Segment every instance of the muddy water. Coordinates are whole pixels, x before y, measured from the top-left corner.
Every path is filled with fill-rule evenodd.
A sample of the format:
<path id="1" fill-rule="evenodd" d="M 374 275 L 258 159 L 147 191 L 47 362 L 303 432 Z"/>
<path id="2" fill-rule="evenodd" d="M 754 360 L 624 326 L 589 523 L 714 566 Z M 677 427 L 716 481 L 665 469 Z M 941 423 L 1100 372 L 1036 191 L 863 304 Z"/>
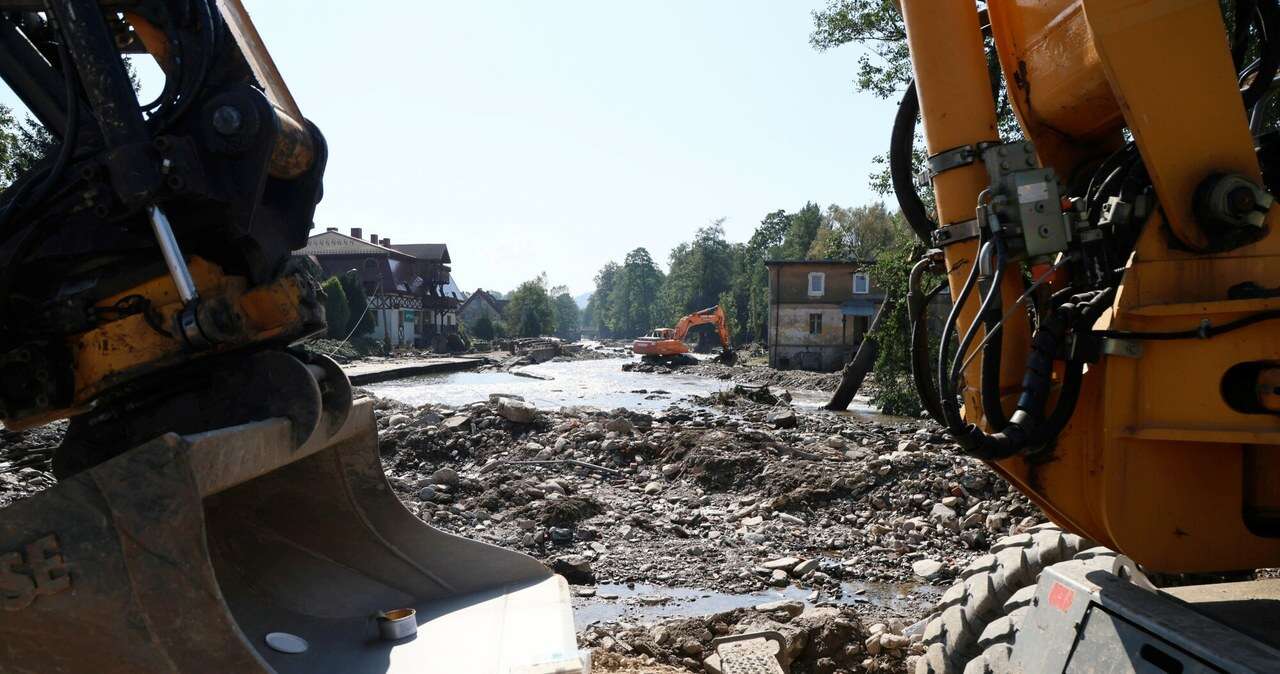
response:
<path id="1" fill-rule="evenodd" d="M 550 409 L 579 405 L 607 410 L 620 407 L 651 412 L 663 409 L 672 403 L 685 402 L 690 395 L 705 395 L 732 387 L 732 382 L 688 375 L 623 372 L 621 368 L 630 358 L 545 363 L 517 369 L 526 376 L 502 372 L 463 372 L 424 376 L 370 385 L 368 389 L 377 395 L 414 405 L 429 403 L 460 405 L 486 400 L 491 393 L 517 394 L 541 409 Z M 795 406 L 817 411 L 830 395 L 819 392 L 793 391 Z M 856 415 L 879 416 L 865 399 L 857 399 L 849 412 Z"/>
<path id="2" fill-rule="evenodd" d="M 594 623 L 624 620 L 642 623 L 658 622 L 667 619 L 707 615 L 784 599 L 811 601 L 812 591 L 792 586 L 775 590 L 741 594 L 732 594 L 691 588 L 671 587 L 643 584 L 602 584 L 594 587 L 595 597 L 574 597 L 575 626 L 579 631 Z M 940 589 L 927 585 L 870 583 L 842 583 L 843 594 L 838 597 L 820 596 L 820 600 L 830 600 L 841 605 L 870 604 L 878 615 L 910 616 L 917 612 L 920 602 L 933 603 L 940 595 Z"/>

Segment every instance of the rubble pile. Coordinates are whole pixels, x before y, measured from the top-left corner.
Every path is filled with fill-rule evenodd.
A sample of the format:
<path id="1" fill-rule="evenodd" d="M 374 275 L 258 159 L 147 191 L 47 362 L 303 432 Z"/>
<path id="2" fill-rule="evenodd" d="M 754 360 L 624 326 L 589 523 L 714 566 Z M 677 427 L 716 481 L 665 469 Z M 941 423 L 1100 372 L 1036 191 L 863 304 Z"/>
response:
<path id="1" fill-rule="evenodd" d="M 622 623 L 592 626 L 580 634 L 580 645 L 593 648 L 593 660 L 603 664 L 623 657 L 681 667 L 696 671 L 718 671 L 714 640 L 720 637 L 768 631 L 778 632 L 785 642 L 781 655 L 793 674 L 835 674 L 851 672 L 903 672 L 906 656 L 923 652 L 920 630 L 911 636 L 904 635 L 901 620 L 866 626 L 857 612 L 849 608 L 807 606 L 801 601 L 777 601 L 708 616 L 673 620 L 654 625 Z"/>
<path id="2" fill-rule="evenodd" d="M 25 431 L 13 431 L 0 427 L 0 508 L 54 485 L 55 479 L 49 471 L 49 465 L 54 448 L 60 444 L 68 423 L 60 421 Z"/>
<path id="3" fill-rule="evenodd" d="M 707 359 L 685 365 L 673 363 L 627 362 L 622 367 L 623 371 L 662 374 L 678 373 L 759 386 L 768 386 L 784 389 L 796 389 L 820 391 L 833 391 L 840 385 L 841 373 L 826 373 L 792 370 L 779 370 L 759 365 L 728 365 Z"/>
<path id="4" fill-rule="evenodd" d="M 459 534 L 523 550 L 558 568 L 575 568 L 580 582 L 639 582 L 740 592 L 790 585 L 818 590 L 822 596 L 841 596 L 846 582 L 944 582 L 997 538 L 1038 523 L 1038 511 L 978 461 L 956 454 L 942 435 L 909 422 L 897 425 L 835 415 L 797 414 L 789 408 L 759 406 L 727 413 L 671 407 L 656 416 L 620 410 L 565 409 L 557 412 L 537 411 L 516 397 L 496 395 L 489 401 L 460 407 L 426 406 L 414 409 L 388 400 L 377 401 L 381 448 L 389 478 L 409 508 L 432 524 Z"/>

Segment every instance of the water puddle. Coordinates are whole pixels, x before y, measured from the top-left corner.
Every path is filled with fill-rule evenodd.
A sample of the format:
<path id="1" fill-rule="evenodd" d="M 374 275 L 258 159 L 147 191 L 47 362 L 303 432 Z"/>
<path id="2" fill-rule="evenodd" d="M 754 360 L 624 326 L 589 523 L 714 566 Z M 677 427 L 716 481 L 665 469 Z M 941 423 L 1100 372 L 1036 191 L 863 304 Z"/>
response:
<path id="1" fill-rule="evenodd" d="M 644 623 L 657 622 L 668 619 L 708 615 L 784 599 L 809 601 L 812 590 L 791 586 L 779 589 L 742 594 L 734 594 L 691 588 L 661 586 L 645 584 L 602 584 L 594 587 L 595 596 L 574 598 L 575 628 L 580 630 L 594 623 L 622 620 Z M 891 613 L 910 615 L 921 603 L 932 604 L 940 595 L 942 590 L 928 585 L 847 582 L 842 584 L 842 595 L 833 596 L 824 591 L 817 601 L 829 601 L 841 605 L 868 604 Z"/>

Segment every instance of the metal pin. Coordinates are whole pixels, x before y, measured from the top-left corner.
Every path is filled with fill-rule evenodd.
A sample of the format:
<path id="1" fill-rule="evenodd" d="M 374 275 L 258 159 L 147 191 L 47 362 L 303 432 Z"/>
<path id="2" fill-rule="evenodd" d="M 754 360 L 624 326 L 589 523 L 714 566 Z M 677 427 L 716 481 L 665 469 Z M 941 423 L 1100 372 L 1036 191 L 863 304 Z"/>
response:
<path id="1" fill-rule="evenodd" d="M 184 303 L 190 303 L 199 297 L 194 282 L 167 217 L 157 206 L 150 206 L 148 212 L 153 231 L 159 245 L 169 272 L 176 286 L 180 297 Z"/>

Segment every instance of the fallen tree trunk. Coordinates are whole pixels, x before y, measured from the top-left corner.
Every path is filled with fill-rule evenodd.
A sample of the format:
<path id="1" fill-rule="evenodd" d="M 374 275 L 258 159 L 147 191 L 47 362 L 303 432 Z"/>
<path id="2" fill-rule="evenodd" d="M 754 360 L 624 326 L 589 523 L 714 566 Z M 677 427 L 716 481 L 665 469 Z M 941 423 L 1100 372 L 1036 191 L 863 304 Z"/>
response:
<path id="1" fill-rule="evenodd" d="M 863 340 L 857 351 L 843 369 L 841 382 L 824 409 L 838 411 L 846 410 L 858 392 L 866 376 L 874 367 L 879 351 L 877 331 L 881 318 L 885 315 L 887 309 L 891 311 L 894 302 L 886 297 L 874 316 Z"/>

